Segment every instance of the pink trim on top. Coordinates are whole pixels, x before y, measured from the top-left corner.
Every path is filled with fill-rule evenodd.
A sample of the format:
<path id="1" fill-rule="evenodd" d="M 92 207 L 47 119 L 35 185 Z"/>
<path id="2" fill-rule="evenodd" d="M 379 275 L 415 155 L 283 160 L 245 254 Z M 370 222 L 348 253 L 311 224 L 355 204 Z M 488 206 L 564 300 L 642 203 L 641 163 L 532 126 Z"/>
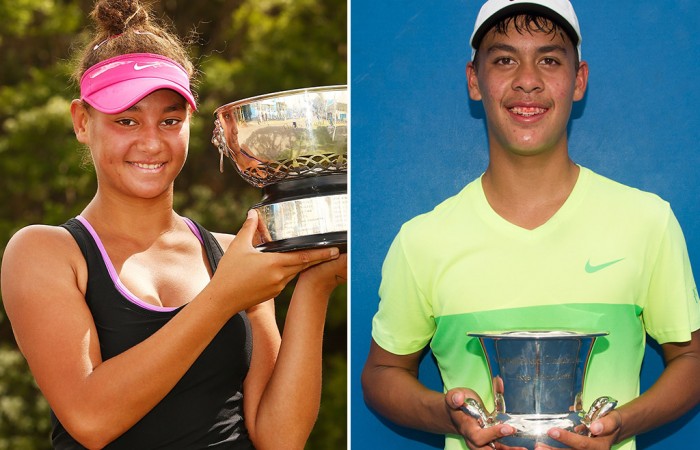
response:
<path id="1" fill-rule="evenodd" d="M 199 230 L 193 222 L 192 220 L 186 217 L 181 217 L 188 226 L 193 233 L 198 239 L 202 245 L 204 245 L 204 241 L 202 236 Z"/>
<path id="2" fill-rule="evenodd" d="M 75 218 L 80 221 L 90 233 L 98 247 L 109 274 L 116 288 L 127 300 L 144 309 L 160 312 L 170 312 L 179 308 L 177 307 L 164 307 L 158 306 L 145 302 L 129 291 L 129 289 L 122 283 L 104 246 L 101 240 L 96 232 L 89 222 L 83 217 L 79 215 Z M 183 217 L 184 220 L 201 243 L 203 242 L 201 235 L 194 224 L 188 219 Z"/>

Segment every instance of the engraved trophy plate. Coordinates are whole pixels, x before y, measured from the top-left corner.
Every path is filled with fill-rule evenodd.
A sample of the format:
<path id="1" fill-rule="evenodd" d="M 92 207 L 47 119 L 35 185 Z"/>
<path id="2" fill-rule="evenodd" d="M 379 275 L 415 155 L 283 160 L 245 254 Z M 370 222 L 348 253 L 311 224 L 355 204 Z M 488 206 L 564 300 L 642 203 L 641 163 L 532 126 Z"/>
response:
<path id="1" fill-rule="evenodd" d="M 498 439 L 503 445 L 533 449 L 537 442 L 560 448 L 566 447 L 546 434 L 549 429 L 555 427 L 584 434 L 588 432 L 588 427 L 595 419 L 609 413 L 618 403 L 609 397 L 602 397 L 596 400 L 587 413 L 583 410 L 582 395 L 586 370 L 595 339 L 607 335 L 607 332 L 560 331 L 521 331 L 474 333 L 466 333 L 479 339 L 488 363 L 495 402 L 495 410 L 488 414 L 477 401 L 469 398 L 462 409 L 479 421 L 483 428 L 507 422 L 516 429 L 516 434 Z"/>
<path id="2" fill-rule="evenodd" d="M 263 200 L 253 207 L 260 215 L 260 229 L 263 243 L 258 247 L 264 251 L 286 251 L 325 246 L 336 246 L 346 250 L 349 209 L 347 194 L 347 175 L 348 95 L 346 86 L 329 86 L 286 91 L 259 96 L 223 105 L 215 111 L 215 127 L 212 141 L 220 153 L 220 168 L 223 172 L 224 156 L 231 161 L 241 177 L 252 185 L 263 189 Z"/>

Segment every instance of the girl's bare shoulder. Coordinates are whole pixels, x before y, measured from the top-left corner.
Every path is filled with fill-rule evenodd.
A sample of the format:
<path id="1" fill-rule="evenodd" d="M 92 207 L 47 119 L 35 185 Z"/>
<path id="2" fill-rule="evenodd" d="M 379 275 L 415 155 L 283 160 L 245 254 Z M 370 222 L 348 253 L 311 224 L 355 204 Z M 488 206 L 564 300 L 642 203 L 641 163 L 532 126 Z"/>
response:
<path id="1" fill-rule="evenodd" d="M 60 275 L 71 275 L 74 280 L 80 281 L 86 274 L 86 265 L 80 249 L 68 230 L 59 226 L 39 225 L 30 225 L 21 229 L 14 234 L 6 246 L 2 260 L 2 284 L 28 283 L 32 285 L 31 280 L 44 280 L 53 278 L 57 280 Z"/>
<path id="2" fill-rule="evenodd" d="M 14 234 L 8 243 L 6 251 L 12 251 L 16 250 L 24 252 L 31 252 L 31 256 L 40 258 L 48 256 L 68 256 L 63 252 L 73 253 L 79 250 L 75 241 L 70 234 L 65 228 L 59 226 L 43 225 L 30 225 L 21 229 Z"/>

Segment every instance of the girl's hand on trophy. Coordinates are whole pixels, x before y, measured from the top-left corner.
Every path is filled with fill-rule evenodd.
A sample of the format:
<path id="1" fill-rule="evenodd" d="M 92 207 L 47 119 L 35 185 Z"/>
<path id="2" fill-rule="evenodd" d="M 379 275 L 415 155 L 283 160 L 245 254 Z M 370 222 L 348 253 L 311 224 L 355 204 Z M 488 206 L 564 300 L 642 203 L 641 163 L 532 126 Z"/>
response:
<path id="1" fill-rule="evenodd" d="M 269 230 L 263 220 L 260 219 L 259 213 L 256 210 L 255 213 L 258 217 L 258 222 L 256 230 L 257 231 L 253 239 L 253 245 L 256 246 L 268 242 L 272 241 L 272 238 L 270 234 Z"/>
<path id="2" fill-rule="evenodd" d="M 347 253 L 343 253 L 336 259 L 318 264 L 307 269 L 301 272 L 297 285 L 301 283 L 309 283 L 314 286 L 315 290 L 325 295 L 330 295 L 336 287 L 347 282 Z"/>
<path id="3" fill-rule="evenodd" d="M 567 448 L 574 450 L 609 450 L 617 441 L 621 426 L 621 418 L 620 414 L 616 409 L 605 416 L 594 421 L 590 427 L 590 436 L 569 432 L 561 429 L 555 428 L 548 431 L 548 435 L 552 438 L 570 447 Z M 537 450 L 562 450 L 559 448 L 555 449 L 539 442 L 535 448 Z"/>
<path id="4" fill-rule="evenodd" d="M 339 258 L 339 251 L 335 248 L 322 248 L 283 253 L 263 253 L 254 247 L 258 226 L 258 215 L 256 211 L 251 210 L 238 234 L 231 243 L 221 259 L 208 288 L 214 292 L 210 296 L 228 302 L 235 300 L 231 306 L 234 313 L 275 297 L 279 294 L 286 285 L 300 272 L 317 264 Z"/>
<path id="5" fill-rule="evenodd" d="M 455 388 L 448 391 L 445 396 L 446 403 L 452 422 L 458 433 L 462 435 L 468 448 L 472 450 L 489 450 L 493 449 L 508 450 L 515 450 L 516 448 L 503 445 L 495 441 L 499 438 L 513 434 L 515 430 L 512 426 L 505 424 L 500 424 L 484 427 L 488 415 L 481 399 L 473 390 L 465 388 Z M 474 399 L 478 404 L 478 412 L 471 411 L 467 412 L 465 406 L 467 399 Z M 478 418 L 474 415 L 482 417 Z"/>

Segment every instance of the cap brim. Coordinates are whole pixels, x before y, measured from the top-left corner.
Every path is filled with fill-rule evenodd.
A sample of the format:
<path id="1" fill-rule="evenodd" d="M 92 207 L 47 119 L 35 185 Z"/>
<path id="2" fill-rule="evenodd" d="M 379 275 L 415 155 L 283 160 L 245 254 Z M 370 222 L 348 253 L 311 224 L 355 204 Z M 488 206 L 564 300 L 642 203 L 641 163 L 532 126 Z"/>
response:
<path id="1" fill-rule="evenodd" d="M 137 78 L 135 79 L 130 79 L 115 83 L 85 97 L 82 99 L 99 111 L 108 114 L 114 114 L 122 112 L 128 109 L 140 101 L 148 95 L 160 89 L 170 89 L 180 94 L 191 106 L 193 110 L 196 110 L 196 102 L 193 96 L 189 90 L 174 82 L 160 78 Z"/>

